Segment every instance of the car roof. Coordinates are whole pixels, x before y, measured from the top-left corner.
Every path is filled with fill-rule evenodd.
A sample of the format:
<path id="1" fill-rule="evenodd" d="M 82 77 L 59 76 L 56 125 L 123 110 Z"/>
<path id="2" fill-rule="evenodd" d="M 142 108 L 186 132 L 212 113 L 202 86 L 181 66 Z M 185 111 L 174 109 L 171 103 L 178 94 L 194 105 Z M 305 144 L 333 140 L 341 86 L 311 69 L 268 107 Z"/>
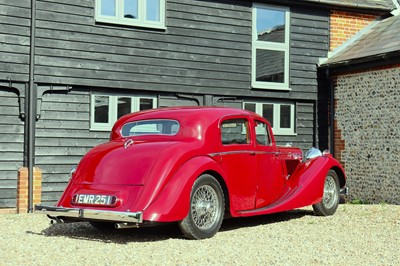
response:
<path id="1" fill-rule="evenodd" d="M 181 120 L 191 118 L 195 119 L 197 117 L 201 118 L 203 121 L 208 119 L 213 120 L 218 119 L 224 116 L 231 115 L 259 116 L 254 113 L 246 110 L 236 108 L 226 107 L 211 107 L 207 106 L 201 107 L 195 107 L 185 106 L 183 107 L 170 107 L 151 109 L 143 111 L 133 113 L 125 115 L 121 119 L 124 123 L 135 120 L 150 119 L 167 119 L 165 118 Z"/>

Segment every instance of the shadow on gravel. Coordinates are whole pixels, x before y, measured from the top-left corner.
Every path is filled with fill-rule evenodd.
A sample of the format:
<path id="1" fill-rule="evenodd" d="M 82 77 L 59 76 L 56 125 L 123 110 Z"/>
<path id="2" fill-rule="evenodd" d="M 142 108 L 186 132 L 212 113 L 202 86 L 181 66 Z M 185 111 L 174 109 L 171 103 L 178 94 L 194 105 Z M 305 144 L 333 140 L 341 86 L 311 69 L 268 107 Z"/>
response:
<path id="1" fill-rule="evenodd" d="M 220 230 L 221 231 L 228 231 L 246 227 L 251 227 L 263 225 L 273 224 L 277 223 L 291 221 L 289 220 L 299 219 L 305 216 L 314 216 L 314 212 L 311 210 L 298 209 L 290 211 L 284 212 L 258 216 L 239 218 L 225 219 Z"/>
<path id="2" fill-rule="evenodd" d="M 176 224 L 169 224 L 152 227 L 116 230 L 100 230 L 93 227 L 88 223 L 84 222 L 80 222 L 76 223 L 58 224 L 51 225 L 40 233 L 29 231 L 25 233 L 51 237 L 67 237 L 73 239 L 87 240 L 106 243 L 125 244 L 132 242 L 150 242 L 161 241 L 171 239 L 184 239 L 184 237 Z M 299 219 L 305 216 L 314 215 L 312 210 L 306 210 L 300 209 L 286 212 L 267 215 L 243 218 L 239 218 L 225 219 L 220 230 L 221 231 L 229 231 L 241 228 L 258 226 L 290 221 L 290 220 Z"/>

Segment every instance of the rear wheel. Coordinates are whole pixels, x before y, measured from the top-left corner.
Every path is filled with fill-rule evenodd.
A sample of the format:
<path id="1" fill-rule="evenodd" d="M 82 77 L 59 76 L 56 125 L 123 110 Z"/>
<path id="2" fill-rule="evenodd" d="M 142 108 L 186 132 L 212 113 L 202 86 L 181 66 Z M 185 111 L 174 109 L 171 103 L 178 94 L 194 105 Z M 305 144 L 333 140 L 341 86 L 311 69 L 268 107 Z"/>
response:
<path id="1" fill-rule="evenodd" d="M 335 171 L 331 170 L 330 170 L 327 175 L 325 179 L 324 185 L 324 189 L 322 201 L 320 203 L 313 205 L 313 208 L 316 215 L 321 216 L 327 216 L 332 215 L 335 213 L 339 203 L 340 194 L 340 190 L 338 177 Z"/>
<path id="2" fill-rule="evenodd" d="M 192 188 L 190 200 L 190 207 L 189 212 L 185 219 L 181 221 L 179 225 L 181 230 L 186 237 L 193 239 L 203 239 L 212 237 L 217 233 L 221 226 L 224 214 L 225 204 L 223 191 L 219 183 L 212 175 L 204 174 L 199 177 L 194 183 Z"/>

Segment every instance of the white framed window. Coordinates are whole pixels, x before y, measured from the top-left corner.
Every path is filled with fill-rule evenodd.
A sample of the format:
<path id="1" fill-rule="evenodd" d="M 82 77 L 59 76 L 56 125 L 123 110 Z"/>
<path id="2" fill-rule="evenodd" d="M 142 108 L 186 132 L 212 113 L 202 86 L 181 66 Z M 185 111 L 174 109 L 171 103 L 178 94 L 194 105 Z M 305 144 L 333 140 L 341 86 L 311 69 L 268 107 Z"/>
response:
<path id="1" fill-rule="evenodd" d="M 243 109 L 251 111 L 258 114 L 266 119 L 270 122 L 273 131 L 275 135 L 295 135 L 295 105 L 291 103 L 276 103 L 244 102 Z"/>
<path id="2" fill-rule="evenodd" d="M 138 111 L 155 108 L 157 107 L 157 97 L 141 96 L 129 96 L 109 94 L 110 95 L 100 94 L 91 94 L 91 111 L 90 128 L 91 130 L 108 131 L 110 130 L 117 119 L 126 114 Z"/>
<path id="3" fill-rule="evenodd" d="M 135 26 L 165 29 L 165 4 L 166 0 L 96 0 L 95 11 L 95 21 L 101 22 Z"/>
<path id="4" fill-rule="evenodd" d="M 252 14 L 252 87 L 255 88 L 277 90 L 290 90 L 289 85 L 289 59 L 290 37 L 290 12 L 289 8 L 277 7 L 259 4 L 254 4 Z"/>

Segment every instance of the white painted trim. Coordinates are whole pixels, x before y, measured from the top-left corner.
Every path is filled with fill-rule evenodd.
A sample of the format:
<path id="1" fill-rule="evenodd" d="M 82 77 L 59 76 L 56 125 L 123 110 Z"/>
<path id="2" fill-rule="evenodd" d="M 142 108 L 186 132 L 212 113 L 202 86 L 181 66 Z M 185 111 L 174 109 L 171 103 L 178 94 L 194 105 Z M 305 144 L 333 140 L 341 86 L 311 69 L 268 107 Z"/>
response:
<path id="1" fill-rule="evenodd" d="M 243 102 L 242 107 L 244 109 L 246 103 L 251 104 L 255 104 L 256 106 L 256 113 L 260 115 L 261 116 L 263 116 L 263 108 L 262 108 L 264 104 L 272 105 L 273 107 L 273 116 L 274 124 L 272 128 L 274 135 L 282 135 L 293 136 L 297 135 L 295 132 L 295 128 L 296 124 L 295 122 L 296 118 L 295 116 L 296 112 L 295 105 L 294 103 L 282 102 L 256 102 L 247 101 Z M 280 125 L 280 106 L 282 105 L 288 105 L 291 107 L 290 110 L 290 128 L 281 128 Z"/>
<path id="2" fill-rule="evenodd" d="M 140 99 L 153 99 L 153 104 L 152 108 L 157 108 L 158 104 L 157 103 L 157 97 L 142 95 L 135 95 L 135 96 L 119 94 L 92 94 L 90 100 L 91 98 L 90 119 L 90 130 L 95 131 L 111 131 L 112 127 L 117 120 L 118 110 L 118 98 L 124 97 L 125 98 L 131 98 L 131 112 L 135 112 L 140 111 Z M 109 109 L 108 107 L 109 115 L 109 123 L 94 123 L 95 103 L 95 96 L 109 96 Z"/>
<path id="3" fill-rule="evenodd" d="M 101 22 L 114 24 L 141 27 L 161 29 L 166 29 L 165 23 L 166 9 L 166 5 L 165 0 L 160 0 L 160 21 L 150 21 L 146 19 L 147 14 L 146 9 L 146 0 L 138 0 L 138 19 L 134 19 L 124 18 L 123 13 L 124 15 L 124 9 L 123 0 L 116 0 L 116 15 L 115 17 L 109 16 L 105 16 L 101 14 L 101 0 L 95 0 L 95 22 Z"/>
<path id="4" fill-rule="evenodd" d="M 252 9 L 252 61 L 251 82 L 252 88 L 258 89 L 281 90 L 291 90 L 289 86 L 290 68 L 290 9 L 286 7 L 278 7 L 269 5 L 254 3 Z M 274 10 L 283 11 L 285 12 L 285 43 L 278 43 L 262 41 L 257 41 L 257 20 L 256 9 L 261 7 Z M 272 50 L 284 52 L 284 83 L 272 82 L 266 82 L 256 81 L 256 49 Z"/>

